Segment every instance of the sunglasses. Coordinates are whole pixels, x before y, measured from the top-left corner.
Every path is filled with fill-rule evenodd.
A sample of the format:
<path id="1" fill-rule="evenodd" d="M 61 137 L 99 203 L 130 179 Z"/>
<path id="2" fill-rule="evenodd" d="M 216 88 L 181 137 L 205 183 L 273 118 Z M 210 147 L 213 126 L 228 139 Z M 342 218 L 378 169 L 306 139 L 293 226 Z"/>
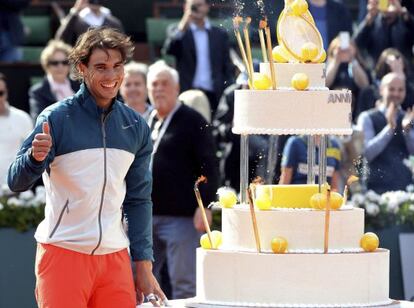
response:
<path id="1" fill-rule="evenodd" d="M 7 92 L 8 91 L 5 91 L 1 90 L 0 93 L 0 97 L 4 96 Z"/>
<path id="2" fill-rule="evenodd" d="M 69 65 L 69 61 L 67 60 L 60 60 L 62 61 L 56 60 L 50 60 L 49 62 L 48 60 L 48 65 L 51 66 L 58 66 L 60 64 L 65 66 Z"/>

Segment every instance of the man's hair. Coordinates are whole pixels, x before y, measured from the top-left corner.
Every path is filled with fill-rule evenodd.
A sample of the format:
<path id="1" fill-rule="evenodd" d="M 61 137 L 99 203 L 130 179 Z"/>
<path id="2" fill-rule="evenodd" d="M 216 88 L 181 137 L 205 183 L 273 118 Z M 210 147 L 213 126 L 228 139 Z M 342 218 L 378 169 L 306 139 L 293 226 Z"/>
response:
<path id="1" fill-rule="evenodd" d="M 159 74 L 162 73 L 166 73 L 170 75 L 172 79 L 175 83 L 179 84 L 179 75 L 177 71 L 173 68 L 167 65 L 165 61 L 161 60 L 159 60 L 153 64 L 149 66 L 147 76 L 147 84 L 149 85 L 154 78 Z"/>
<path id="2" fill-rule="evenodd" d="M 47 66 L 50 59 L 53 55 L 54 53 L 59 51 L 62 52 L 68 56 L 70 53 L 72 48 L 68 45 L 62 41 L 58 40 L 50 40 L 47 46 L 42 50 L 40 58 L 40 61 L 43 68 L 46 71 Z"/>
<path id="3" fill-rule="evenodd" d="M 82 77 L 77 69 L 78 65 L 81 64 L 88 65 L 92 53 L 96 48 L 105 51 L 109 49 L 114 49 L 119 51 L 124 62 L 131 57 L 134 49 L 134 45 L 130 38 L 116 29 L 105 27 L 100 27 L 91 29 L 90 29 L 79 37 L 72 51 L 69 55 L 69 60 L 73 67 L 72 75 L 76 79 L 81 80 Z"/>
<path id="4" fill-rule="evenodd" d="M 132 74 L 137 74 L 142 76 L 146 84 L 147 73 L 148 71 L 148 67 L 147 65 L 143 63 L 139 63 L 134 61 L 132 61 L 125 65 L 124 69 L 125 75 Z"/>

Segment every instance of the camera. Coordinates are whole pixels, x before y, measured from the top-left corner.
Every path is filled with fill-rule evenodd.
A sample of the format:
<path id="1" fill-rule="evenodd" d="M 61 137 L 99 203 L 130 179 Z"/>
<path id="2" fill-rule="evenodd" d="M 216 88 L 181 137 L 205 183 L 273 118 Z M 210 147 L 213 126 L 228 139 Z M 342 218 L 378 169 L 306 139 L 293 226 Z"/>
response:
<path id="1" fill-rule="evenodd" d="M 192 4 L 190 8 L 191 8 L 191 11 L 197 13 L 198 11 L 198 5 L 194 4 Z"/>

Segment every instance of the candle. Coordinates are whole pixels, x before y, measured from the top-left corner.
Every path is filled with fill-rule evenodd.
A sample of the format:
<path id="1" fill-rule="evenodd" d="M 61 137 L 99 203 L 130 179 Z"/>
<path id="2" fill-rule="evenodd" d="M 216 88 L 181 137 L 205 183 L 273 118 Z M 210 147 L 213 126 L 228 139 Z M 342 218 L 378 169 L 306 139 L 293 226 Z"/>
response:
<path id="1" fill-rule="evenodd" d="M 324 241 L 324 252 L 325 254 L 328 253 L 329 245 L 329 234 L 330 216 L 330 189 L 328 189 L 327 192 L 327 202 L 325 212 L 325 222 Z"/>
<path id="2" fill-rule="evenodd" d="M 247 188 L 247 193 L 250 210 L 253 227 L 256 245 L 257 252 L 260 253 L 261 251 L 260 239 L 257 222 L 255 212 L 252 196 L 252 192 L 250 187 Z"/>
<path id="3" fill-rule="evenodd" d="M 196 196 L 197 202 L 202 214 L 202 217 L 205 228 L 206 229 L 211 248 L 214 249 L 210 227 L 208 221 L 201 197 L 198 187 L 200 183 L 207 182 L 207 178 L 204 176 L 200 176 L 195 183 L 194 187 L 194 191 Z"/>
<path id="4" fill-rule="evenodd" d="M 275 90 L 276 88 L 276 80 L 274 68 L 274 64 L 272 54 L 272 45 L 271 38 L 270 29 L 271 28 L 267 27 L 265 29 L 267 44 L 267 49 L 269 62 L 271 75 L 272 85 L 272 89 Z"/>
<path id="5" fill-rule="evenodd" d="M 266 47 L 264 36 L 264 30 L 267 26 L 267 21 L 265 20 L 261 20 L 259 24 L 259 30 L 258 28 L 259 37 L 261 48 L 263 60 L 264 63 L 268 62 Z"/>

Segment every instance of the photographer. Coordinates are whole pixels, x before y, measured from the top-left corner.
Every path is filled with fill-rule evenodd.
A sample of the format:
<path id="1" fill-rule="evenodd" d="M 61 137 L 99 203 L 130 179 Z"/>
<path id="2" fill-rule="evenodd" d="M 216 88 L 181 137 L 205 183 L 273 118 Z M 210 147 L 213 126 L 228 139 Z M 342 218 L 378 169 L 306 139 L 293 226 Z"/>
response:
<path id="1" fill-rule="evenodd" d="M 205 93 L 209 100 L 213 116 L 218 104 L 218 101 L 226 87 L 232 83 L 233 75 L 233 67 L 231 63 L 229 52 L 229 39 L 227 34 L 223 29 L 213 26 L 208 19 L 209 7 L 208 0 L 186 0 L 184 6 L 184 13 L 182 18 L 177 27 L 170 29 L 164 48 L 164 52 L 175 57 L 180 79 L 180 88 L 182 92 L 191 89 L 199 89 Z"/>
<path id="2" fill-rule="evenodd" d="M 112 15 L 109 9 L 101 5 L 101 0 L 77 0 L 74 5 L 70 10 L 69 14 L 65 17 L 56 33 L 55 38 L 61 40 L 70 45 L 75 45 L 77 38 L 82 34 L 88 30 L 88 28 L 92 28 L 104 26 L 117 29 L 123 32 L 123 29 L 121 21 Z"/>

